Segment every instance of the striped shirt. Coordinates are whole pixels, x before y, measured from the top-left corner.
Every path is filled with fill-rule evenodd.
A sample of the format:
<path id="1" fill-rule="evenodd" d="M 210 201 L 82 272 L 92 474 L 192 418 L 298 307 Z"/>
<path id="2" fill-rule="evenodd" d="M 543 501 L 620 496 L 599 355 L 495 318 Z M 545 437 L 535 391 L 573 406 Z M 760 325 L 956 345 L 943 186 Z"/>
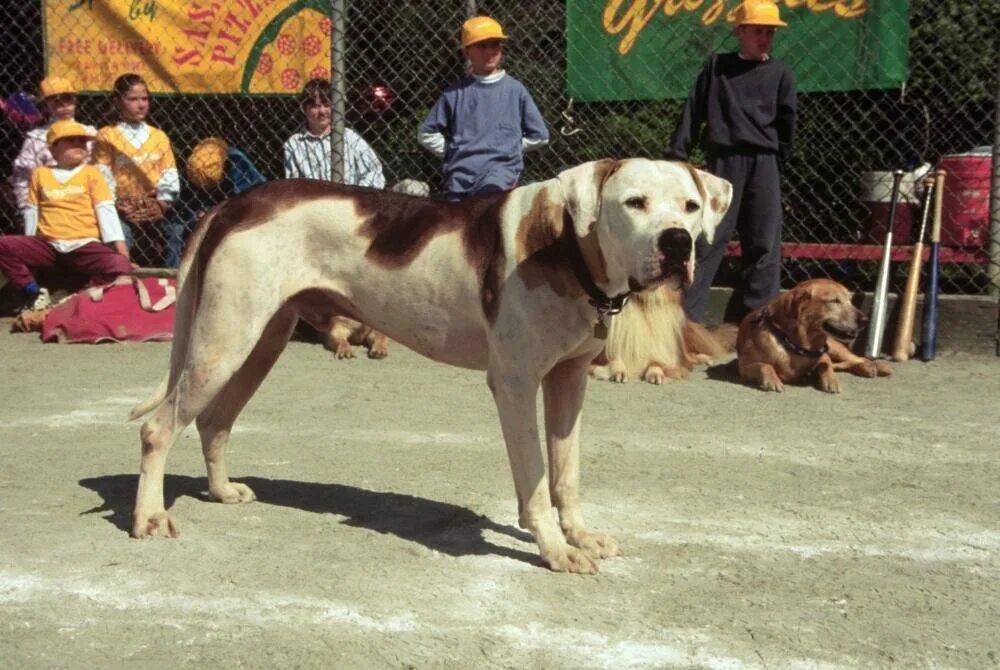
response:
<path id="1" fill-rule="evenodd" d="M 286 179 L 301 177 L 327 181 L 331 181 L 331 132 L 318 136 L 305 130 L 292 135 L 284 144 L 284 170 Z M 386 185 L 380 160 L 374 151 L 362 137 L 350 128 L 344 128 L 344 184 L 382 189 Z"/>

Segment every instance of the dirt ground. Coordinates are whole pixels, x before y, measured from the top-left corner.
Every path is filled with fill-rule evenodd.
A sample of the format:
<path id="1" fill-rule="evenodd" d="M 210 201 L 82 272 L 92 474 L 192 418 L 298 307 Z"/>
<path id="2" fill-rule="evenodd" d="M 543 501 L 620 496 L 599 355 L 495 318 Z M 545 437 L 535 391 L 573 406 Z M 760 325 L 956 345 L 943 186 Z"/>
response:
<path id="1" fill-rule="evenodd" d="M 583 462 L 584 509 L 590 526 L 614 535 L 626 555 L 603 562 L 598 577 L 553 574 L 540 566 L 531 538 L 516 526 L 516 502 L 496 415 L 481 373 L 439 366 L 394 345 L 385 361 L 336 361 L 318 345 L 294 341 L 239 420 L 229 450 L 230 473 L 256 490 L 258 502 L 233 506 L 204 502 L 206 479 L 196 435 L 191 428 L 170 453 L 166 501 L 181 526 L 180 539 L 130 540 L 128 533 L 139 460 L 138 425 L 123 422 L 129 408 L 148 394 L 166 368 L 169 345 L 41 345 L 35 336 L 7 334 L 10 319 L 0 319 L 0 657 L 9 668 L 225 667 L 612 667 L 996 667 L 1000 662 L 1000 358 L 946 352 L 933 363 L 900 363 L 889 380 L 844 379 L 840 397 L 803 387 L 769 395 L 734 383 L 732 364 L 696 371 L 691 380 L 664 385 L 591 383 L 585 411 Z"/>

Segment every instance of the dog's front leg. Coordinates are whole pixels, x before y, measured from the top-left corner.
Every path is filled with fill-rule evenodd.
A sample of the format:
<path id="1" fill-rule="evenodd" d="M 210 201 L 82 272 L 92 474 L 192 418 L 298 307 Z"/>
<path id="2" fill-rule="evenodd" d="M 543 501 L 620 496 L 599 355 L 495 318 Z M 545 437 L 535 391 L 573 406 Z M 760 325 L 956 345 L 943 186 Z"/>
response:
<path id="1" fill-rule="evenodd" d="M 579 490 L 580 480 L 579 441 L 582 419 L 582 408 L 586 389 L 588 361 L 586 356 L 574 360 L 564 361 L 553 368 L 542 381 L 545 416 L 546 439 L 548 451 L 551 496 L 559 514 L 561 528 L 567 540 L 571 545 L 582 549 L 595 558 L 607 558 L 621 553 L 616 542 L 609 536 L 587 530 L 582 515 Z"/>
<path id="2" fill-rule="evenodd" d="M 542 560 L 554 571 L 595 574 L 598 565 L 587 553 L 568 544 L 554 517 L 547 478 L 545 472 L 537 425 L 536 401 L 539 383 L 532 372 L 508 370 L 509 365 L 491 365 L 488 374 L 488 383 L 497 405 L 502 431 L 506 444 L 518 501 L 520 525 L 534 534 Z"/>

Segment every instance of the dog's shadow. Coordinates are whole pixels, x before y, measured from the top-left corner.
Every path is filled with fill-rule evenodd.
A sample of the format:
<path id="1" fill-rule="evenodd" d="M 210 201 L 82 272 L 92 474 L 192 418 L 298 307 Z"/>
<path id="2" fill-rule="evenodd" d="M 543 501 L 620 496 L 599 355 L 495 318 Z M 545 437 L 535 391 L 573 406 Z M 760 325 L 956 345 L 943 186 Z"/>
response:
<path id="1" fill-rule="evenodd" d="M 460 506 L 410 495 L 375 491 L 345 485 L 247 477 L 236 480 L 252 487 L 259 503 L 283 506 L 321 514 L 333 514 L 346 517 L 341 523 L 399 537 L 451 556 L 494 555 L 511 558 L 538 566 L 544 565 L 536 554 L 493 544 L 484 537 L 484 531 L 493 531 L 523 542 L 534 543 L 531 534 L 512 526 L 497 523 L 487 517 Z M 78 483 L 102 496 L 103 503 L 80 514 L 111 512 L 104 517 L 124 532 L 129 532 L 138 477 L 129 473 L 81 479 Z M 164 483 L 165 505 L 168 511 L 179 497 L 188 496 L 207 502 L 207 479 L 178 475 L 166 475 Z"/>
<path id="2" fill-rule="evenodd" d="M 738 385 L 744 385 L 739 374 L 738 359 L 734 358 L 724 363 L 709 366 L 705 371 L 707 378 L 713 381 L 719 381 L 732 383 Z"/>

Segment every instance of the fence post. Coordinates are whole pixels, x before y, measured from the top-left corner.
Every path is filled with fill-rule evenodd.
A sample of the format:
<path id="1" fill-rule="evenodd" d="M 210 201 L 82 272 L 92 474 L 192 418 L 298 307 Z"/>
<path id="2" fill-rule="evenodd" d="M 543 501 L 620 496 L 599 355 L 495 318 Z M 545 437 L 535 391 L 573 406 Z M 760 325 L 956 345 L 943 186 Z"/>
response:
<path id="1" fill-rule="evenodd" d="M 346 0 L 331 0 L 331 113 L 332 117 L 331 136 L 331 181 L 343 184 L 344 176 L 345 90 L 345 21 Z"/>

